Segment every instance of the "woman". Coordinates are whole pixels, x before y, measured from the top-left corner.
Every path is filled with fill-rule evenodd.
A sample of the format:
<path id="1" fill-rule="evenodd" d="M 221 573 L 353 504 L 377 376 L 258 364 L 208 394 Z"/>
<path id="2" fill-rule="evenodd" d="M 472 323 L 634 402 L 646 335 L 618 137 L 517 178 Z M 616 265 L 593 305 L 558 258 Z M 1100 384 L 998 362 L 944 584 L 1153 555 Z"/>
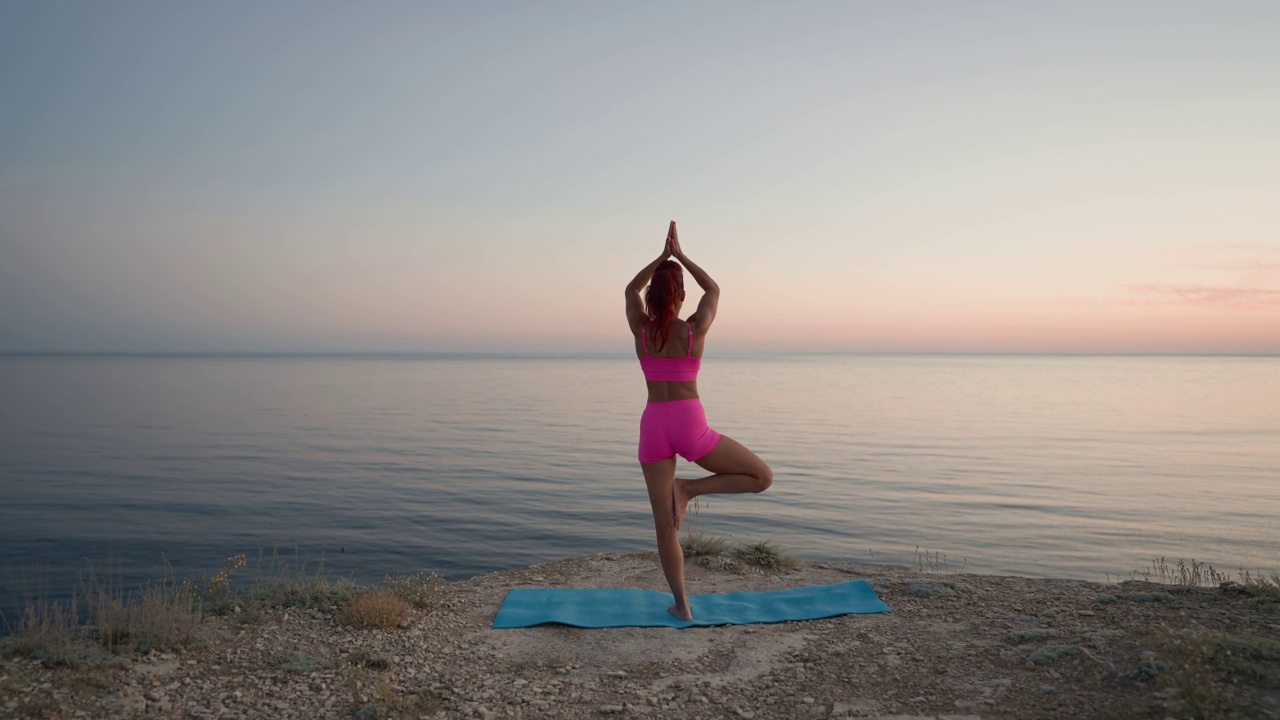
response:
<path id="1" fill-rule="evenodd" d="M 720 291 L 718 285 L 683 253 L 672 220 L 662 254 L 637 274 L 626 287 L 626 313 L 648 389 L 648 402 L 641 419 L 638 457 L 645 479 L 653 513 L 661 564 L 675 601 L 668 611 L 682 620 L 693 619 L 684 580 L 684 559 L 678 533 L 689 500 L 704 494 L 762 492 L 772 485 L 772 469 L 742 444 L 709 428 L 697 391 L 696 379 L 708 334 L 716 315 Z M 683 321 L 677 317 L 685 297 L 681 264 L 687 269 L 704 292 L 696 311 Z M 696 479 L 675 478 L 676 453 L 714 474 Z M 648 285 L 643 301 L 640 293 Z"/>

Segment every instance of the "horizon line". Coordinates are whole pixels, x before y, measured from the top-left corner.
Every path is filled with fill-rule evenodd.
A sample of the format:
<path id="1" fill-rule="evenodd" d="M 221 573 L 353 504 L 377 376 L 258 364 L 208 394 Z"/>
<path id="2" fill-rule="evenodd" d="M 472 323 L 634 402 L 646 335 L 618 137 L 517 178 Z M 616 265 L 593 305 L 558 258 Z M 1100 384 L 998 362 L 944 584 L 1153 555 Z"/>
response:
<path id="1" fill-rule="evenodd" d="M 201 358 L 431 358 L 439 359 L 458 358 L 526 359 L 547 358 L 634 358 L 633 353 L 625 351 L 477 351 L 0 351 L 0 358 L 76 357 Z M 771 350 L 725 350 L 714 353 L 719 357 L 750 356 L 827 356 L 838 355 L 861 356 L 965 356 L 998 357 L 1239 357 L 1257 358 L 1280 357 L 1280 352 L 1223 352 L 1201 351 L 1194 352 L 1158 351 L 991 351 L 917 350 Z"/>

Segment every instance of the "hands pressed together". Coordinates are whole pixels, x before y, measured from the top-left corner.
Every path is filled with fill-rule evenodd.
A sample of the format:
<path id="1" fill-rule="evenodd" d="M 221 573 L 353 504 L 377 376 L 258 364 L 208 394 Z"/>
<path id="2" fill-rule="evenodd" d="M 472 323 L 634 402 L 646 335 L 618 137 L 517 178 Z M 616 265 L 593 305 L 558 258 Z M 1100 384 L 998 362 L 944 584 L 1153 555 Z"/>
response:
<path id="1" fill-rule="evenodd" d="M 675 220 L 670 222 L 662 253 L 657 258 L 641 269 L 627 286 L 627 313 L 633 332 L 639 333 L 647 316 L 645 312 L 641 293 L 651 280 L 661 264 L 671 258 L 676 258 L 702 290 L 703 295 L 694 314 L 690 316 L 690 321 L 699 327 L 699 333 L 704 335 L 715 316 L 720 292 L 720 288 L 708 273 L 688 258 L 684 253 L 678 238 Z"/>
<path id="2" fill-rule="evenodd" d="M 685 257 L 679 243 L 676 226 L 676 222 L 672 220 L 669 225 L 669 229 L 661 259 L 665 260 L 673 256 L 684 263 Z"/>

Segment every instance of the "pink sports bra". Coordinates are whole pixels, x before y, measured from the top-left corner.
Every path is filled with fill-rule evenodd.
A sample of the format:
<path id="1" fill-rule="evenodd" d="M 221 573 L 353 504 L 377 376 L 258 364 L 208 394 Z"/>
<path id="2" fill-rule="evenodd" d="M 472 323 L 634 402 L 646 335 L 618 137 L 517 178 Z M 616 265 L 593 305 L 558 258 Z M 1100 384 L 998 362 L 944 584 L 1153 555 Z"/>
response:
<path id="1" fill-rule="evenodd" d="M 685 382 L 696 381 L 701 364 L 701 358 L 692 356 L 692 327 L 689 327 L 688 353 L 687 357 L 655 357 L 649 355 L 647 344 L 647 330 L 642 325 L 642 337 L 644 345 L 645 356 L 639 359 L 641 367 L 646 381 L 656 381 Z"/>

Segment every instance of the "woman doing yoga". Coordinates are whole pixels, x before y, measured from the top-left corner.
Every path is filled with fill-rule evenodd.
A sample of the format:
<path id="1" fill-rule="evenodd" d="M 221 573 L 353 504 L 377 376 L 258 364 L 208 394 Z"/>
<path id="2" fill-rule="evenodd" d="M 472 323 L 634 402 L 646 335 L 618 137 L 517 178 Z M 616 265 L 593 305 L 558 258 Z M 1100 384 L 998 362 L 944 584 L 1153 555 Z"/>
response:
<path id="1" fill-rule="evenodd" d="M 709 428 L 695 383 L 708 334 L 716 315 L 721 290 L 711 277 L 683 253 L 672 220 L 662 254 L 637 274 L 626 287 L 626 314 L 647 386 L 648 401 L 641 418 L 638 454 L 652 507 L 661 564 L 675 601 L 669 611 L 682 620 L 693 619 L 685 587 L 684 560 L 678 534 L 689 500 L 702 495 L 727 493 L 762 492 L 772 485 L 772 469 L 742 444 Z M 685 298 L 682 264 L 704 292 L 695 312 L 682 321 L 677 317 Z M 675 478 L 677 453 L 713 474 L 695 479 Z"/>

